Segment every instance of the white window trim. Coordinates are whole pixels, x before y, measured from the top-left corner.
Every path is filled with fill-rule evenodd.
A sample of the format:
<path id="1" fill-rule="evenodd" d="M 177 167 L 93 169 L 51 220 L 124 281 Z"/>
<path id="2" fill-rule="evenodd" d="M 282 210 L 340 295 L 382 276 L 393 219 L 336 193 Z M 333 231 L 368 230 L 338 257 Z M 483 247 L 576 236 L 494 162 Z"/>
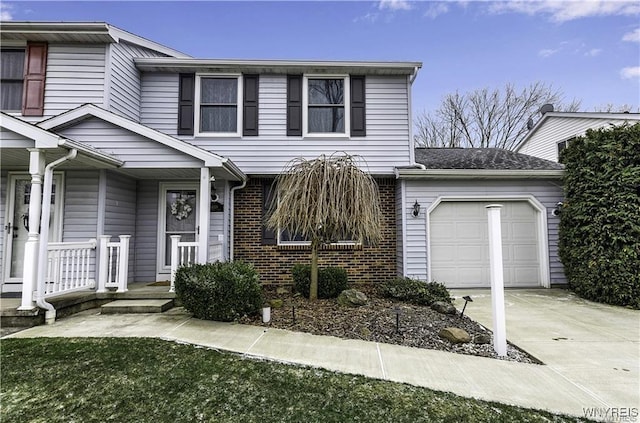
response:
<path id="1" fill-rule="evenodd" d="M 204 73 L 200 74 L 196 74 L 195 83 L 194 114 L 194 132 L 195 136 L 208 137 L 241 137 L 243 125 L 243 81 L 242 74 L 234 73 L 227 74 L 211 73 Z M 237 78 L 237 132 L 204 132 L 200 131 L 200 119 L 201 111 L 200 107 L 201 95 L 201 78 L 218 78 L 222 79 Z"/>
<path id="2" fill-rule="evenodd" d="M 344 138 L 349 137 L 350 131 L 350 109 L 351 105 L 350 94 L 350 78 L 348 74 L 311 74 L 303 76 L 302 101 L 303 106 L 302 117 L 303 137 L 308 138 Z M 344 132 L 338 133 L 309 133 L 308 128 L 308 81 L 311 79 L 344 79 L 344 106 L 345 110 L 344 119 Z"/>

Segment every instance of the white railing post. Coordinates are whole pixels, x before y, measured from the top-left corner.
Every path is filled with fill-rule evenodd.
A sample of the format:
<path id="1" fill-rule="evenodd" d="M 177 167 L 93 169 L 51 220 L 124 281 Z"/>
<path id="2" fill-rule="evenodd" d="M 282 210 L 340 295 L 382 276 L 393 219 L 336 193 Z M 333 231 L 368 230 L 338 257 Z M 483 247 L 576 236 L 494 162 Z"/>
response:
<path id="1" fill-rule="evenodd" d="M 120 266 L 118 270 L 118 287 L 117 292 L 127 292 L 128 276 L 129 250 L 129 244 L 131 235 L 120 235 L 120 247 L 119 254 L 120 258 L 119 262 Z"/>
<path id="2" fill-rule="evenodd" d="M 99 235 L 99 262 L 98 287 L 97 292 L 102 293 L 107 292 L 106 286 L 108 274 L 108 263 L 109 251 L 108 244 L 111 238 L 111 235 Z"/>
<path id="3" fill-rule="evenodd" d="M 175 279 L 175 274 L 179 266 L 179 249 L 178 244 L 181 238 L 181 235 L 171 235 L 171 265 L 170 292 L 175 292 L 175 285 L 174 287 Z"/>
<path id="4" fill-rule="evenodd" d="M 506 331 L 506 320 L 504 298 L 503 264 L 501 226 L 501 211 L 502 205 L 496 204 L 487 205 L 488 214 L 489 249 L 490 261 L 491 292 L 493 315 L 493 344 L 495 352 L 500 356 L 507 356 Z"/>

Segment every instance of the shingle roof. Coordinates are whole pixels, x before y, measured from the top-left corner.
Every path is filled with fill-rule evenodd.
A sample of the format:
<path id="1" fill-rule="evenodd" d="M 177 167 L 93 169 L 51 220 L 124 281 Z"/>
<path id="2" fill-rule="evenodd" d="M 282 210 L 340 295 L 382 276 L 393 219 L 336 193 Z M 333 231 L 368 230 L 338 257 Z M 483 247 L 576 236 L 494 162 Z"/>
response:
<path id="1" fill-rule="evenodd" d="M 554 162 L 500 148 L 415 148 L 415 162 L 425 165 L 427 169 L 480 169 L 503 170 L 562 170 L 564 166 Z"/>

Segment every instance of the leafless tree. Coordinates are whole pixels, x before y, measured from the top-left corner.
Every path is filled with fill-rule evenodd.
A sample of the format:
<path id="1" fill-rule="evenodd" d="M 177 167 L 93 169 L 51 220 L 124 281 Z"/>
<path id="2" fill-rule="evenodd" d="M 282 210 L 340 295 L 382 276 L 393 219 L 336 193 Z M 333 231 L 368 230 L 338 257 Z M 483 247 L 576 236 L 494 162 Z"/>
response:
<path id="1" fill-rule="evenodd" d="M 323 155 L 313 160 L 298 158 L 291 161 L 282 173 L 277 176 L 275 183 L 276 194 L 273 198 L 266 226 L 273 230 L 287 231 L 291 234 L 296 234 L 311 241 L 311 274 L 310 299 L 317 299 L 318 285 L 318 250 L 321 245 L 341 240 L 356 240 L 376 245 L 381 237 L 381 215 L 378 188 L 372 176 L 358 167 L 358 162 L 366 168 L 363 158 L 356 156 L 334 154 L 328 157 Z"/>
<path id="2" fill-rule="evenodd" d="M 541 106 L 547 103 L 554 104 L 556 110 L 569 111 L 578 111 L 581 102 L 574 100 L 567 104 L 562 104 L 563 94 L 551 86 L 541 82 L 536 82 L 519 91 L 511 84 L 507 84 L 501 89 L 493 89 L 485 88 L 462 94 L 458 92 L 445 96 L 439 108 L 432 112 L 424 112 L 417 117 L 415 124 L 417 129 L 414 139 L 417 145 L 428 147 L 473 147 L 480 148 L 495 147 L 512 149 L 527 131 L 527 121 L 536 116 Z"/>
<path id="3" fill-rule="evenodd" d="M 608 104 L 598 106 L 594 108 L 594 112 L 615 113 L 626 113 L 624 112 L 633 113 L 640 113 L 640 108 L 636 108 L 635 112 L 632 105 L 627 104 L 615 105 L 612 103 L 606 103 Z"/>

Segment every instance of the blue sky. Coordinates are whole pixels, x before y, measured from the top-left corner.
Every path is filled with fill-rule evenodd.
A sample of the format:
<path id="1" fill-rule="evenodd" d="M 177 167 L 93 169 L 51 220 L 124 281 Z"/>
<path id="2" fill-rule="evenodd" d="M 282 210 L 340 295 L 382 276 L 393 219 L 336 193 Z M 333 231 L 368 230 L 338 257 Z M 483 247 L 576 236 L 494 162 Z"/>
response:
<path id="1" fill-rule="evenodd" d="M 384 0 L 380 1 L 227 2 L 207 1 L 185 2 L 156 1 L 136 2 L 113 1 L 63 2 L 2 1 L 2 19 L 37 21 L 103 21 L 199 58 L 357 60 L 421 61 L 424 65 L 415 83 L 413 93 L 414 116 L 422 111 L 436 108 L 444 95 L 457 91 L 464 92 L 484 87 L 495 88 L 510 83 L 523 87 L 536 81 L 543 81 L 563 91 L 567 102 L 575 98 L 582 101 L 582 110 L 590 111 L 610 103 L 616 105 L 629 104 L 637 112 L 640 105 L 640 2 L 615 0 L 553 1 L 419 1 Z"/>

